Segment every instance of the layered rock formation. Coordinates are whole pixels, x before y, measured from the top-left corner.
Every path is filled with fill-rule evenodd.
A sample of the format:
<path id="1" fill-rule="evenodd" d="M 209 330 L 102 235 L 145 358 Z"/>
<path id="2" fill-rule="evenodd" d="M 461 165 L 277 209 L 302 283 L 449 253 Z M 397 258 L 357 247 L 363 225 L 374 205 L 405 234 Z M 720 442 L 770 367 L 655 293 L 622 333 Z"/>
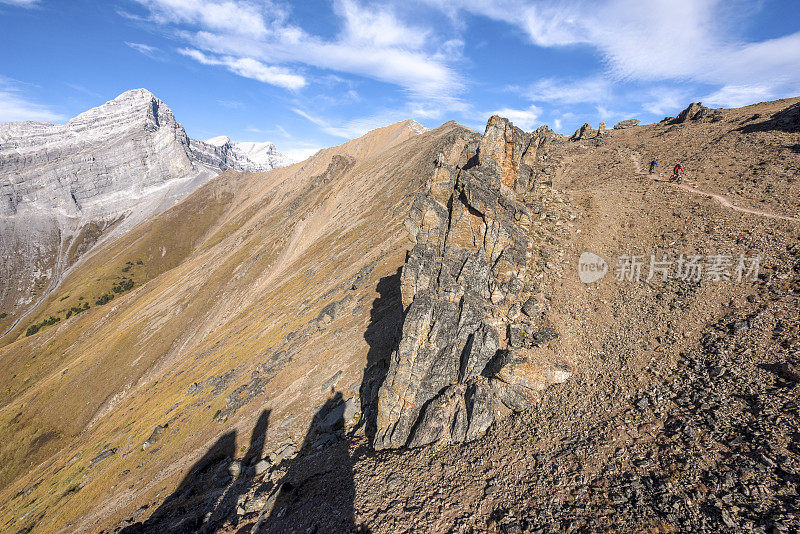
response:
<path id="1" fill-rule="evenodd" d="M 112 229 L 118 236 L 170 206 L 224 170 L 265 170 L 263 163 L 255 163 L 239 150 L 228 150 L 191 139 L 166 105 L 147 90 L 137 89 L 123 93 L 113 100 L 83 113 L 64 124 L 19 122 L 0 124 L 0 275 L 6 283 L 0 284 L 0 310 L 9 319 L 21 315 L 34 300 L 53 287 L 65 269 Z"/>
<path id="2" fill-rule="evenodd" d="M 100 215 L 117 214 L 171 181 L 179 178 L 190 179 L 205 173 L 207 177 L 229 168 L 242 171 L 247 167 L 261 167 L 237 151 L 215 150 L 215 146 L 190 139 L 167 106 L 147 90 L 137 89 L 126 92 L 103 105 L 83 113 L 63 125 L 32 122 L 7 123 L 0 125 L 0 156 L 2 204 L 3 215 L 13 215 L 21 211 L 55 210 L 67 216 L 75 216 L 89 212 Z"/>
<path id="3" fill-rule="evenodd" d="M 449 154 L 441 154 L 426 192 L 415 198 L 406 227 L 415 243 L 402 270 L 402 301 L 406 312 L 401 339 L 391 358 L 388 373 L 379 393 L 377 424 L 374 446 L 379 449 L 421 445 L 439 440 L 462 441 L 480 437 L 499 415 L 510 410 L 523 410 L 548 385 L 563 381 L 571 374 L 564 365 L 539 357 L 535 347 L 554 338 L 556 333 L 521 312 L 530 290 L 526 283 L 530 276 L 529 261 L 534 244 L 530 236 L 533 213 L 527 204 L 535 200 L 534 168 L 553 135 L 546 127 L 529 135 L 500 117 L 491 117 L 483 137 L 455 145 Z M 526 310 L 535 316 L 532 304 Z"/>

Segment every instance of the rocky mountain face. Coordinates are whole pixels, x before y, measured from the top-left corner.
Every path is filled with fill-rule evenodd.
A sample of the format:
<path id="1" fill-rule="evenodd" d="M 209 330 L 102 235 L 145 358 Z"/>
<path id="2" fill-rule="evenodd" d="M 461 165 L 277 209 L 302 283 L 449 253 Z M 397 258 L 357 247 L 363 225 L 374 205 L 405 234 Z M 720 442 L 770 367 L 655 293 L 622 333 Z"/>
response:
<path id="1" fill-rule="evenodd" d="M 0 284 L 0 308 L 6 316 L 0 327 L 23 314 L 30 304 L 54 287 L 68 267 L 99 240 L 112 232 L 118 236 L 170 206 L 223 170 L 264 170 L 266 164 L 253 162 L 245 154 L 190 139 L 169 108 L 149 91 L 139 89 L 129 91 L 62 124 L 21 122 L 0 124 L 0 255 L 3 259 L 0 273 L 9 283 Z"/>
<path id="2" fill-rule="evenodd" d="M 220 136 L 205 140 L 205 145 L 210 145 L 217 148 L 220 155 L 232 160 L 232 167 L 241 170 L 253 172 L 262 172 L 294 163 L 286 156 L 278 151 L 274 144 L 269 142 L 235 142 L 224 136 Z"/>
<path id="3" fill-rule="evenodd" d="M 529 135 L 500 117 L 492 117 L 482 138 L 452 148 L 450 154 L 440 154 L 427 190 L 415 199 L 406 225 L 415 244 L 402 270 L 402 299 L 406 312 L 400 344 L 392 355 L 386 379 L 380 390 L 374 446 L 379 449 L 408 445 L 418 446 L 437 441 L 465 441 L 481 436 L 503 410 L 524 410 L 550 384 L 562 382 L 571 375 L 567 364 L 546 358 L 535 349 L 558 336 L 551 328 L 542 325 L 532 292 L 536 270 L 532 224 L 538 200 L 534 172 L 554 135 L 546 128 Z"/>

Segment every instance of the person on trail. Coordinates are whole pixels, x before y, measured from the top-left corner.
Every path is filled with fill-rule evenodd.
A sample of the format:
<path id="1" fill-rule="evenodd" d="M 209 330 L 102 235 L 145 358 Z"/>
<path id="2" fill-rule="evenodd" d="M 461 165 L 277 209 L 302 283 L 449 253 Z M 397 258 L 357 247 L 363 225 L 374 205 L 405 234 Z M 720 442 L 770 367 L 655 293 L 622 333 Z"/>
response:
<path id="1" fill-rule="evenodd" d="M 657 161 L 655 159 L 648 163 L 649 167 L 649 172 L 651 175 L 654 171 L 655 167 L 659 166 L 658 165 Z"/>
<path id="2" fill-rule="evenodd" d="M 679 162 L 678 164 L 676 164 L 673 170 L 673 174 L 672 179 L 673 181 L 680 180 L 680 175 L 685 173 L 684 169 L 683 168 Z"/>

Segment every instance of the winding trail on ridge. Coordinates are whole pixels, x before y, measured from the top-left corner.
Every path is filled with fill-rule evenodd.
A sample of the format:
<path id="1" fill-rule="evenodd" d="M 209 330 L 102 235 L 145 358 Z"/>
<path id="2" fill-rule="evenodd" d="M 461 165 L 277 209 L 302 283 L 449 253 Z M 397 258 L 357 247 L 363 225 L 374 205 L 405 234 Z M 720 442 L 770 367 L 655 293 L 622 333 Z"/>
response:
<path id="1" fill-rule="evenodd" d="M 764 217 L 770 219 L 783 220 L 797 222 L 800 220 L 796 217 L 771 213 L 764 211 L 741 207 L 734 204 L 726 196 L 701 190 L 684 183 L 665 182 L 675 187 L 692 194 L 704 196 L 714 199 L 723 206 L 737 212 Z M 642 165 L 638 154 L 630 154 L 636 168 L 636 175 L 650 175 L 642 170 Z"/>

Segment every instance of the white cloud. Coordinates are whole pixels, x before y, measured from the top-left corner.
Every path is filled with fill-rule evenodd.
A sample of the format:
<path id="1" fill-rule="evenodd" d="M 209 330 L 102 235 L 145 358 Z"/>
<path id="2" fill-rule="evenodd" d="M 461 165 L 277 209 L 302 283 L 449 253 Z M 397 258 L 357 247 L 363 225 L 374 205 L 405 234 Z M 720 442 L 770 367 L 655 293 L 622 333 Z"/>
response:
<path id="1" fill-rule="evenodd" d="M 4 4 L 9 5 L 29 8 L 37 6 L 40 0 L 0 0 L 0 4 Z"/>
<path id="2" fill-rule="evenodd" d="M 800 85 L 800 31 L 780 38 L 728 47 L 715 57 L 711 58 L 706 66 L 709 70 L 707 77 L 700 77 L 705 81 L 744 86 L 752 84 L 755 79 L 762 83 L 766 82 L 773 86 L 791 86 L 795 93 Z"/>
<path id="3" fill-rule="evenodd" d="M 203 64 L 217 66 L 225 66 L 232 72 L 241 76 L 257 80 L 262 82 L 292 90 L 303 88 L 306 84 L 304 77 L 293 73 L 281 67 L 266 65 L 255 59 L 248 57 L 236 57 L 230 56 L 210 57 L 197 49 L 179 49 L 180 54 L 190 57 Z"/>
<path id="4" fill-rule="evenodd" d="M 617 113 L 606 108 L 607 107 L 601 106 L 597 106 L 596 109 L 598 114 L 601 119 L 606 120 L 616 115 Z"/>
<path id="5" fill-rule="evenodd" d="M 541 124 L 539 120 L 542 110 L 538 107 L 533 105 L 525 109 L 519 109 L 505 108 L 497 110 L 487 114 L 487 118 L 492 115 L 498 115 L 508 119 L 518 127 L 526 131 L 533 130 Z"/>
<path id="6" fill-rule="evenodd" d="M 605 103 L 610 99 L 612 91 L 612 84 L 610 80 L 598 77 L 592 77 L 584 79 L 555 79 L 551 78 L 540 80 L 521 92 L 533 101 L 553 102 L 566 104 L 587 103 Z"/>
<path id="7" fill-rule="evenodd" d="M 0 123 L 15 121 L 31 121 L 54 122 L 62 121 L 67 118 L 63 115 L 53 111 L 44 105 L 32 102 L 20 94 L 21 92 L 18 85 L 12 80 L 0 76 Z"/>
<path id="8" fill-rule="evenodd" d="M 460 10 L 506 23 L 520 29 L 533 45 L 545 47 L 560 47 L 572 45 L 590 46 L 600 52 L 611 76 L 616 79 L 643 81 L 686 80 L 721 86 L 746 86 L 757 80 L 776 97 L 793 95 L 800 84 L 800 32 L 760 42 L 744 42 L 736 38 L 738 17 L 746 16 L 746 10 L 756 8 L 737 2 L 717 0 L 577 0 L 568 3 L 554 0 L 422 0 L 450 15 Z M 724 92 L 719 98 L 724 101 Z"/>
<path id="9" fill-rule="evenodd" d="M 136 0 L 150 10 L 153 20 L 160 24 L 173 24 L 199 26 L 215 31 L 220 31 L 237 35 L 244 35 L 258 38 L 266 36 L 268 29 L 263 17 L 264 9 L 268 8 L 277 9 L 269 3 L 264 1 L 264 8 L 260 9 L 254 3 L 231 0 L 217 1 L 207 0 Z"/>
<path id="10" fill-rule="evenodd" d="M 386 110 L 369 116 L 357 118 L 349 120 L 340 120 L 336 121 L 320 117 L 309 113 L 299 108 L 292 108 L 292 111 L 316 125 L 324 132 L 332 136 L 347 139 L 353 139 L 361 136 L 374 129 L 404 120 L 408 118 L 408 114 L 400 110 Z"/>
<path id="11" fill-rule="evenodd" d="M 434 57 L 443 61 L 451 61 L 461 59 L 463 55 L 466 44 L 464 40 L 460 39 L 450 39 L 441 44 Z"/>
<path id="12" fill-rule="evenodd" d="M 429 29 L 405 24 L 392 9 L 384 7 L 367 7 L 354 0 L 337 0 L 334 11 L 340 18 L 340 32 L 332 39 L 323 39 L 287 22 L 287 13 L 283 8 L 267 1 L 261 8 L 242 0 L 137 0 L 150 10 L 151 20 L 159 24 L 174 27 L 179 35 L 192 45 L 190 53 L 183 53 L 207 64 L 223 64 L 237 74 L 258 79 L 274 80 L 276 75 L 263 72 L 263 67 L 277 69 L 279 65 L 299 64 L 366 77 L 400 87 L 415 98 L 439 101 L 443 106 L 457 105 L 457 96 L 463 88 L 463 81 L 447 64 L 448 59 L 438 54 L 436 34 Z M 451 53 L 457 50 L 457 43 L 442 44 L 442 49 Z M 284 82 L 282 86 L 296 88 L 298 84 Z M 219 19 L 210 13 L 225 13 Z"/>
<path id="13" fill-rule="evenodd" d="M 245 106 L 245 104 L 239 101 L 233 100 L 217 99 L 217 103 L 224 107 L 232 109 L 243 109 Z"/>
<path id="14" fill-rule="evenodd" d="M 131 42 L 126 41 L 125 44 L 129 47 L 138 52 L 149 57 L 154 58 L 156 57 L 156 54 L 160 49 L 154 46 L 149 45 L 141 43 Z"/>
<path id="15" fill-rule="evenodd" d="M 739 107 L 774 98 L 774 95 L 771 89 L 763 85 L 727 85 L 715 92 L 706 96 L 702 99 L 704 103 L 712 106 L 727 107 Z"/>
<path id="16" fill-rule="evenodd" d="M 339 125 L 335 125 L 330 121 L 308 113 L 298 108 L 292 108 L 292 111 L 316 125 L 324 132 L 335 137 L 347 139 L 353 139 L 358 137 L 379 126 L 385 125 L 385 123 L 381 123 L 362 118 L 353 120 L 346 122 L 336 123 Z"/>
<path id="17" fill-rule="evenodd" d="M 279 151 L 293 161 L 297 162 L 302 161 L 310 157 L 320 150 L 326 147 L 322 146 L 314 146 L 310 147 L 292 147 L 284 149 L 279 147 Z"/>
<path id="18" fill-rule="evenodd" d="M 691 98 L 688 89 L 662 86 L 651 88 L 644 97 L 642 106 L 644 110 L 655 115 L 665 116 L 684 108 Z"/>
<path id="19" fill-rule="evenodd" d="M 571 45 L 590 45 L 601 51 L 608 66 L 615 75 L 626 78 L 665 78 L 691 75 L 697 71 L 697 63 L 718 45 L 715 10 L 721 0 L 652 0 L 644 3 L 639 0 L 583 0 L 566 3 L 552 0 L 534 2 L 522 0 L 453 0 L 450 4 L 472 13 L 510 24 L 522 30 L 532 44 L 543 47 L 561 47 Z M 444 0 L 427 0 L 431 4 L 441 7 Z M 680 23 L 678 32 L 674 23 Z"/>
<path id="20" fill-rule="evenodd" d="M 96 91 L 94 91 L 82 85 L 74 83 L 66 82 L 65 83 L 66 86 L 74 90 L 85 94 L 97 99 L 103 99 L 105 96 Z"/>
<path id="21" fill-rule="evenodd" d="M 344 23 L 344 30 L 341 40 L 352 43 L 361 43 L 373 47 L 399 47 L 416 50 L 423 48 L 430 36 L 430 30 L 405 25 L 399 20 L 394 11 L 385 7 L 377 7 L 371 10 L 363 7 L 353 0 L 340 0 L 336 5 L 337 10 L 342 16 Z"/>

